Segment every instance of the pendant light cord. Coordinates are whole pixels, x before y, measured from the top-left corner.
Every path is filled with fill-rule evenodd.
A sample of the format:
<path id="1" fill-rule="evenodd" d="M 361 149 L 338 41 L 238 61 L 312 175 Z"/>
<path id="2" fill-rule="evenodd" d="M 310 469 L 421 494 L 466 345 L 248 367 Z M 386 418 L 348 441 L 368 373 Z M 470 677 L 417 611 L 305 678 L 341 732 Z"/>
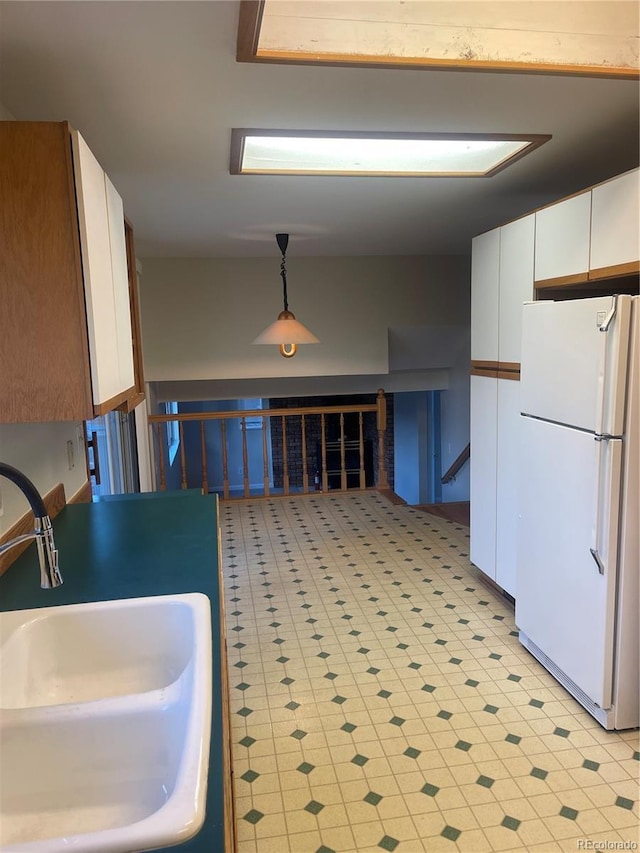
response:
<path id="1" fill-rule="evenodd" d="M 284 310 L 288 311 L 287 281 L 286 278 L 286 259 L 284 251 L 282 257 L 280 268 L 280 274 L 282 279 L 283 285 L 283 294 Z"/>

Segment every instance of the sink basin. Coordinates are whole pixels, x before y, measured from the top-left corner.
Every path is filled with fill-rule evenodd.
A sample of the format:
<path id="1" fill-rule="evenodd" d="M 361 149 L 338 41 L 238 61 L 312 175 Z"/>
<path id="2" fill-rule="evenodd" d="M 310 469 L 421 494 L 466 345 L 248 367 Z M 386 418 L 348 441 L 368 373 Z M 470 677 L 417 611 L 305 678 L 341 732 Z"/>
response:
<path id="1" fill-rule="evenodd" d="M 0 658 L 0 708 L 16 708 L 82 702 L 133 693 L 139 693 L 168 686 L 180 676 L 190 660 L 194 646 L 195 614 L 190 602 L 176 598 L 159 596 L 145 599 L 134 599 L 15 612 L 3 616 L 9 623 L 9 637 L 2 643 Z M 20 620 L 11 632 L 10 623 L 14 620 Z"/>
<path id="2" fill-rule="evenodd" d="M 211 721 L 211 685 L 212 671 L 210 601 L 205 595 L 193 593 L 54 607 L 0 614 L 0 850 L 6 853 L 57 853 L 62 850 L 129 853 L 182 843 L 198 831 L 204 818 Z"/>

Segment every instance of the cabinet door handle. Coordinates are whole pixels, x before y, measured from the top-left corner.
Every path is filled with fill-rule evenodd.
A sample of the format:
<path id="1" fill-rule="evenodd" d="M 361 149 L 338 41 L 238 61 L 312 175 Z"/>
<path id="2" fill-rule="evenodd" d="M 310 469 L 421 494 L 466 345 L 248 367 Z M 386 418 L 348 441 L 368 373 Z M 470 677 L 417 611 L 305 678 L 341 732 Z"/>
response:
<path id="1" fill-rule="evenodd" d="M 89 469 L 89 474 L 95 477 L 96 486 L 101 484 L 99 459 L 98 446 L 97 433 L 93 430 L 91 433 L 91 437 L 87 442 L 87 447 L 92 449 L 93 453 L 93 467 Z"/>

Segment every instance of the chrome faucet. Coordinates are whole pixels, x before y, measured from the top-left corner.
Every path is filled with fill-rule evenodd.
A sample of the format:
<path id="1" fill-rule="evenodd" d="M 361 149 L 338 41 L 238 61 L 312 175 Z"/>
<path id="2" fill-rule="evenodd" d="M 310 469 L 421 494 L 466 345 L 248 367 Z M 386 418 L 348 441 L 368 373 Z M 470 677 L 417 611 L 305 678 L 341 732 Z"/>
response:
<path id="1" fill-rule="evenodd" d="M 58 552 L 55 547 L 52 525 L 41 496 L 32 482 L 17 469 L 7 464 L 0 462 L 0 475 L 7 478 L 20 488 L 30 504 L 35 520 L 35 526 L 33 531 L 16 537 L 0 545 L 0 554 L 21 543 L 30 539 L 35 538 L 37 544 L 41 578 L 41 588 L 48 589 L 60 586 L 63 582 L 58 566 Z"/>

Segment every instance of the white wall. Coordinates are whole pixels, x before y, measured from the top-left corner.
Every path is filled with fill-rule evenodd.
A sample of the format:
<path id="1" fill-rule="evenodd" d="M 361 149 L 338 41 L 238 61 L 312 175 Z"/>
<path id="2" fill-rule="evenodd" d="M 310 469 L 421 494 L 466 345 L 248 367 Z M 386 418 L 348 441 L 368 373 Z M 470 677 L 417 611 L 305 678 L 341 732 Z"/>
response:
<path id="1" fill-rule="evenodd" d="M 68 423 L 21 424 L 0 424 L 0 461 L 10 464 L 25 473 L 43 495 L 59 483 L 63 482 L 67 501 L 87 482 L 84 448 L 78 440 L 78 429 L 82 430 L 82 424 Z M 4 534 L 17 520 L 29 510 L 29 505 L 18 488 L 8 480 L 0 477 L 0 501 L 2 508 L 0 518 L 0 536 Z M 72 442 L 74 449 L 74 468 L 69 469 L 67 446 L 68 441 Z M 13 120 L 14 116 L 0 103 L 0 120 Z"/>
<path id="2" fill-rule="evenodd" d="M 67 501 L 84 486 L 87 480 L 85 457 L 82 439 L 82 423 L 62 422 L 56 423 L 0 424 L 0 460 L 17 468 L 28 476 L 43 495 L 59 483 L 63 483 Z M 29 505 L 19 489 L 7 479 L 0 477 L 0 492 L 4 511 L 0 519 L 0 535 L 4 534 L 17 520 L 29 510 Z M 73 444 L 74 468 L 69 469 L 67 450 L 68 440 Z"/>
<path id="3" fill-rule="evenodd" d="M 305 396 L 314 394 L 375 392 L 380 386 L 388 392 L 442 390 L 442 463 L 444 472 L 469 441 L 470 275 L 469 258 L 457 256 L 415 257 L 289 258 L 288 263 L 290 308 L 321 339 L 321 344 L 299 348 L 296 358 L 284 360 L 275 347 L 254 346 L 251 342 L 282 308 L 277 259 L 145 259 L 141 293 L 145 373 L 159 399 L 208 400 L 263 396 Z M 423 498 L 418 481 L 409 486 L 416 455 L 396 442 L 396 464 L 401 486 L 415 502 Z M 463 470 L 453 483 L 443 487 L 443 501 L 468 500 L 468 472 Z M 412 409 L 412 426 L 405 411 L 402 425 L 416 434 L 418 412 Z"/>
<path id="4" fill-rule="evenodd" d="M 283 360 L 275 346 L 253 346 L 252 341 L 282 310 L 282 294 L 278 258 L 220 259 L 143 259 L 144 273 L 141 290 L 145 369 L 146 381 L 237 379 L 263 377 L 386 374 L 389 370 L 388 328 L 394 326 L 450 325 L 469 321 L 469 259 L 461 256 L 402 257 L 288 258 L 289 309 L 320 338 L 321 344 L 300 347 L 294 359 Z"/>

